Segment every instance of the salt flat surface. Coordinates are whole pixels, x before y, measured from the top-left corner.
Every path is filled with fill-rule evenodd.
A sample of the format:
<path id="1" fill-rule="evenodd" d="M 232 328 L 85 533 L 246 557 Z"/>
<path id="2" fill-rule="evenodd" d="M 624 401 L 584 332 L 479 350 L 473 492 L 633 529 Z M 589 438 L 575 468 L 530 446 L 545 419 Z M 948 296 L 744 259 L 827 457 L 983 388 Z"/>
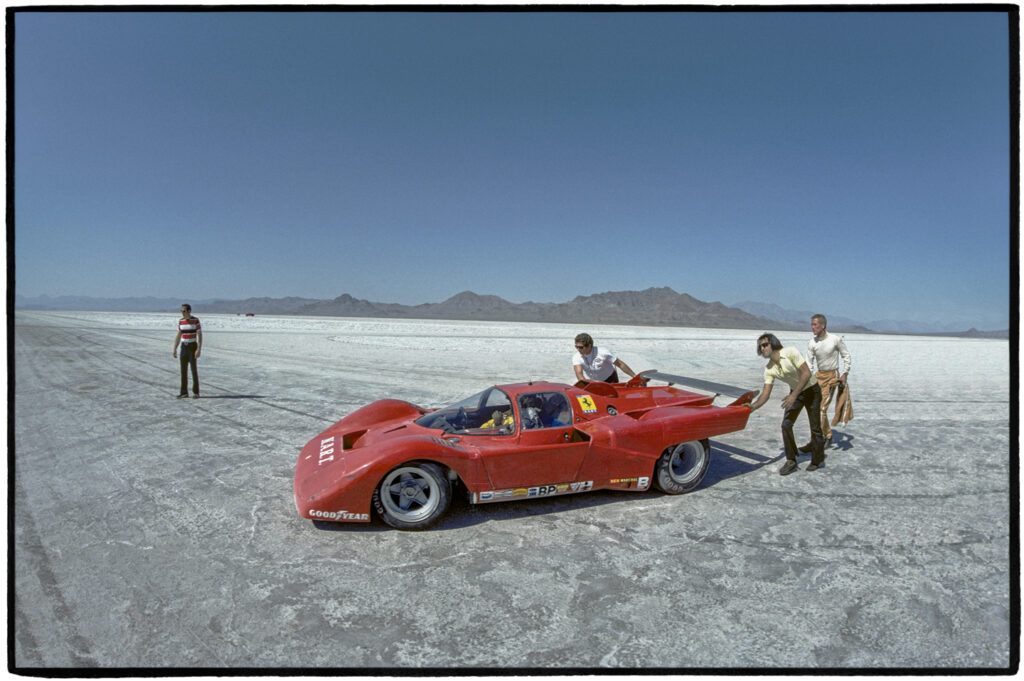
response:
<path id="1" fill-rule="evenodd" d="M 476 507 L 458 501 L 436 531 L 396 532 L 383 525 L 317 525 L 296 515 L 290 479 L 299 449 L 324 428 L 361 405 L 386 396 L 438 407 L 494 384 L 532 378 L 571 382 L 572 336 L 586 330 L 636 370 L 653 369 L 757 389 L 761 386 L 763 361 L 755 355 L 756 331 L 515 323 L 204 315 L 197 309 L 206 336 L 200 366 L 203 400 L 176 400 L 179 364 L 171 357 L 176 315 L 17 311 L 14 340 L 14 666 L 18 667 L 167 667 L 524 668 L 712 668 L 1004 669 L 1011 664 L 1010 461 L 1009 343 L 1002 341 L 845 334 L 853 356 L 854 421 L 839 428 L 824 469 L 781 477 L 780 392 L 739 432 L 712 441 L 712 465 L 702 486 L 688 495 L 607 492 Z M 782 342 L 804 350 L 810 333 L 781 333 Z"/>

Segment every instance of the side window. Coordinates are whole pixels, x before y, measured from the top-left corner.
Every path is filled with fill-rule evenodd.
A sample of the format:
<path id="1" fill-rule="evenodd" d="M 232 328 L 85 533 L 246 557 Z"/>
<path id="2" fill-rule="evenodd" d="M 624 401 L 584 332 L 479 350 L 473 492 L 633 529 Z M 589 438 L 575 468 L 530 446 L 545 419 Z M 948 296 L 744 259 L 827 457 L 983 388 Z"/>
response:
<path id="1" fill-rule="evenodd" d="M 509 397 L 503 392 L 493 388 L 486 396 L 481 407 L 481 412 L 490 415 L 490 419 L 480 425 L 477 434 L 495 434 L 502 435 L 514 433 L 515 426 L 511 403 Z M 492 431 L 487 433 L 481 431 Z"/>
<path id="2" fill-rule="evenodd" d="M 572 424 L 572 413 L 567 397 L 561 392 L 546 392 L 529 394 L 520 396 L 519 403 L 523 429 L 544 428 L 565 426 Z"/>

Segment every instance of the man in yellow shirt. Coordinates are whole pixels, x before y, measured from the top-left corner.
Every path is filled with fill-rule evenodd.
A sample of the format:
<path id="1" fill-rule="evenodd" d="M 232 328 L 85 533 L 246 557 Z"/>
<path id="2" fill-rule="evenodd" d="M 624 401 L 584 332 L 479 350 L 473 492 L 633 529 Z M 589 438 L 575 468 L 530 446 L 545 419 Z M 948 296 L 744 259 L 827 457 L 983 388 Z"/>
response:
<path id="1" fill-rule="evenodd" d="M 824 464 L 824 438 L 820 423 L 821 390 L 800 351 L 792 347 L 784 347 L 777 337 L 769 333 L 764 333 L 757 340 L 758 354 L 768 360 L 764 373 L 764 387 L 759 397 L 751 406 L 752 412 L 761 407 L 769 399 L 775 380 L 780 379 L 790 387 L 791 393 L 781 402 L 784 410 L 782 425 L 783 442 L 787 461 L 779 470 L 780 475 L 787 475 L 797 469 L 798 450 L 793 433 L 793 426 L 801 410 L 806 410 L 810 425 L 812 448 L 812 460 L 806 471 L 815 471 Z"/>

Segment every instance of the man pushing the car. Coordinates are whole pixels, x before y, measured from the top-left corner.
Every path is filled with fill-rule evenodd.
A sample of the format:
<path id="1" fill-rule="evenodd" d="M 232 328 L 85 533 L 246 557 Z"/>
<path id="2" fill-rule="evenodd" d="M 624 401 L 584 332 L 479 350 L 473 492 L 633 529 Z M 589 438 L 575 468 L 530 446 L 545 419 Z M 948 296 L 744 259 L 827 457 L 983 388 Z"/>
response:
<path id="1" fill-rule="evenodd" d="M 635 372 L 610 351 L 595 346 L 592 337 L 586 333 L 580 333 L 575 338 L 575 344 L 576 352 L 573 357 L 573 365 L 576 376 L 579 381 L 600 381 L 610 383 L 618 383 L 619 379 L 616 368 L 621 369 L 631 377 L 635 376 Z"/>

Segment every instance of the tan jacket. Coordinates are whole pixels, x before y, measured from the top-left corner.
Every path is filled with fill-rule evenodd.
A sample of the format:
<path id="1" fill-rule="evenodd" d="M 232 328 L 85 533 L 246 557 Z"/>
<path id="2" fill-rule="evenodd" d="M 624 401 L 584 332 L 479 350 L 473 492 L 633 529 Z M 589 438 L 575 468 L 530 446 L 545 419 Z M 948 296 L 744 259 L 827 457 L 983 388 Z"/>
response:
<path id="1" fill-rule="evenodd" d="M 854 418 L 854 416 L 849 384 L 841 385 L 839 389 L 838 396 L 836 400 L 836 411 L 831 423 L 832 427 L 842 422 L 844 425 Z"/>

